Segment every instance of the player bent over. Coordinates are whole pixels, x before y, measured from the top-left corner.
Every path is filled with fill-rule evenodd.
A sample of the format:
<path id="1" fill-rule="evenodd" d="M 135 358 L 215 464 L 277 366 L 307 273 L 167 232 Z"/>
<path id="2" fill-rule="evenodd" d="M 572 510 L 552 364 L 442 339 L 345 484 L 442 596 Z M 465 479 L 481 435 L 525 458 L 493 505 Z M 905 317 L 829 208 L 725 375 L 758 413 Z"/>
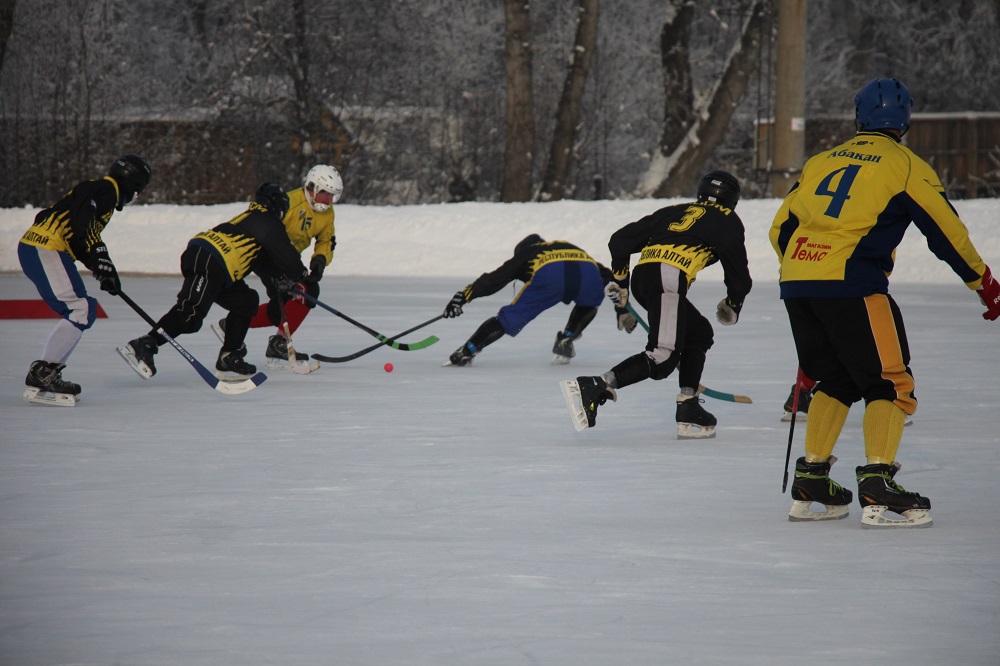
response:
<path id="1" fill-rule="evenodd" d="M 68 406 L 75 405 L 81 392 L 80 385 L 62 379 L 61 372 L 85 331 L 94 324 L 97 314 L 97 301 L 88 294 L 75 263 L 78 259 L 91 271 L 103 291 L 116 296 L 121 285 L 116 269 L 101 235 L 115 211 L 122 211 L 150 183 L 151 171 L 147 161 L 135 155 L 125 155 L 116 160 L 104 178 L 80 182 L 54 205 L 39 212 L 33 224 L 22 237 L 18 246 L 19 261 L 25 274 L 35 285 L 40 295 L 52 310 L 62 317 L 46 340 L 41 358 L 32 362 L 25 381 L 27 388 L 23 397 L 30 402 Z"/>
<path id="2" fill-rule="evenodd" d="M 717 306 L 717 320 L 724 325 L 736 324 L 744 300 L 752 288 L 745 243 L 745 229 L 734 209 L 740 198 L 740 182 L 725 171 L 712 171 L 700 179 L 696 201 L 665 207 L 616 231 L 609 240 L 614 280 L 606 286 L 606 294 L 625 315 L 629 298 L 631 254 L 640 254 L 630 286 L 635 300 L 649 312 L 649 331 L 645 351 L 627 358 L 602 376 L 582 377 L 561 383 L 578 431 L 595 425 L 598 406 L 616 398 L 616 390 L 648 379 L 663 380 L 677 368 L 680 390 L 676 400 L 677 433 L 679 439 L 715 437 L 717 419 L 702 407 L 698 392 L 707 352 L 715 342 L 712 326 L 687 297 L 698 271 L 719 261 L 724 269 L 727 295 Z"/>
<path id="3" fill-rule="evenodd" d="M 289 207 L 282 220 L 289 238 L 298 253 L 302 253 L 313 243 L 313 252 L 309 264 L 310 270 L 307 278 L 295 287 L 317 299 L 320 293 L 319 283 L 327 267 L 331 264 L 336 244 L 334 203 L 338 203 L 343 191 L 343 182 L 339 172 L 331 165 L 317 164 L 308 171 L 301 187 L 288 191 Z M 289 364 L 287 343 L 282 324 L 287 321 L 289 335 L 295 332 L 315 304 L 300 297 L 292 297 L 278 288 L 273 280 L 264 280 L 269 302 L 260 304 L 250 323 L 250 328 L 278 327 L 277 332 L 269 336 L 265 354 L 267 367 L 315 370 L 319 367 L 318 363 L 310 360 L 307 354 L 296 351 L 295 366 Z M 227 318 L 223 318 L 211 326 L 220 339 L 224 341 Z"/>
<path id="4" fill-rule="evenodd" d="M 517 278 L 525 283 L 513 302 L 499 309 L 497 315 L 486 320 L 464 344 L 452 353 L 446 366 L 470 366 L 479 351 L 506 335 L 515 336 L 542 312 L 560 303 L 574 303 L 564 330 L 556 333 L 552 364 L 567 364 L 575 355 L 574 343 L 594 318 L 603 299 L 603 284 L 612 277 L 610 270 L 596 262 L 588 253 L 565 240 L 546 241 L 536 234 L 531 234 L 517 244 L 512 257 L 494 271 L 485 273 L 452 297 L 443 313 L 447 319 L 462 315 L 462 306 L 475 298 L 492 295 Z M 635 328 L 634 318 L 627 332 Z"/>
<path id="5" fill-rule="evenodd" d="M 258 294 L 243 281 L 250 271 L 269 276 L 286 275 L 289 283 L 303 279 L 307 273 L 281 222 L 288 207 L 288 197 L 277 184 L 265 183 L 259 187 L 248 209 L 236 217 L 192 238 L 181 256 L 180 265 L 184 281 L 174 306 L 162 317 L 152 331 L 118 348 L 118 352 L 141 377 L 149 380 L 156 372 L 154 357 L 159 347 L 167 342 L 161 331 L 173 338 L 200 330 L 211 306 L 216 303 L 230 311 L 224 339 L 216 364 L 217 376 L 224 380 L 239 380 L 251 377 L 257 371 L 255 366 L 244 360 L 247 350 L 243 342 L 259 301 Z"/>

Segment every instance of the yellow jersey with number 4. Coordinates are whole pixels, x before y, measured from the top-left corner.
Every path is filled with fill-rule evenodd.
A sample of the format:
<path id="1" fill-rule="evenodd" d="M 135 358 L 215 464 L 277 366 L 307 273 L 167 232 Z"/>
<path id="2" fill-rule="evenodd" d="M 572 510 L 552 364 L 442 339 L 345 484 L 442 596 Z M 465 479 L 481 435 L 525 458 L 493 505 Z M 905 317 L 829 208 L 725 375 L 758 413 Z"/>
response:
<path id="1" fill-rule="evenodd" d="M 853 139 L 807 160 L 799 179 L 785 199 L 774 220 L 768 236 L 779 258 L 781 297 L 846 297 L 863 296 L 888 292 L 888 278 L 894 267 L 895 251 L 911 222 L 922 232 L 932 253 L 948 264 L 972 290 L 979 286 L 986 266 L 970 240 L 967 229 L 948 200 L 936 172 L 928 164 L 889 135 L 876 132 L 859 132 Z"/>

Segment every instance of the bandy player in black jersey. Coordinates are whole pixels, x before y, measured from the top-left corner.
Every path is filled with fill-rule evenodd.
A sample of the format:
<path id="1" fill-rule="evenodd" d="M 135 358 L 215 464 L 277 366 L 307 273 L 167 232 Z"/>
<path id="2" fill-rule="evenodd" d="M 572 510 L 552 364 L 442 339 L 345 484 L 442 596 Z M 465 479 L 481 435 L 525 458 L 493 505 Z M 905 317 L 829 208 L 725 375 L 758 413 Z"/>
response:
<path id="1" fill-rule="evenodd" d="M 745 228 L 735 210 L 740 194 L 739 180 L 725 171 L 712 171 L 701 178 L 695 201 L 665 207 L 614 232 L 609 242 L 614 280 L 606 286 L 606 296 L 620 308 L 628 304 L 630 285 L 633 300 L 648 311 L 649 331 L 645 350 L 626 359 L 602 375 L 563 382 L 563 391 L 579 430 L 595 426 L 597 406 L 616 399 L 616 390 L 650 378 L 660 381 L 677 369 L 680 389 L 676 402 L 676 418 L 679 438 L 714 438 L 717 419 L 701 407 L 698 391 L 707 354 L 715 339 L 712 326 L 687 297 L 699 271 L 718 262 L 723 267 L 727 296 L 717 305 L 717 320 L 724 325 L 736 324 L 744 300 L 752 288 L 745 243 Z M 630 271 L 631 255 L 639 255 L 634 271 Z"/>

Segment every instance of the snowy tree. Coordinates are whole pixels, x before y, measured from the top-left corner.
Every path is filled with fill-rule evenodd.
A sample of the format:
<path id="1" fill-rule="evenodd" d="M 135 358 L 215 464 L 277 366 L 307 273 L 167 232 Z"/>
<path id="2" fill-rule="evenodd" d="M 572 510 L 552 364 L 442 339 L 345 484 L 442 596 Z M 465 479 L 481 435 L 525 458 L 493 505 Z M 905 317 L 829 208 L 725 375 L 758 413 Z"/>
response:
<path id="1" fill-rule="evenodd" d="M 690 3 L 674 0 L 669 7 L 661 41 L 661 50 L 663 57 L 666 106 L 663 131 L 659 145 L 636 191 L 637 196 L 671 197 L 690 194 L 706 162 L 716 147 L 723 139 L 731 118 L 745 91 L 751 76 L 755 73 L 767 6 L 766 0 L 756 0 L 750 4 L 738 33 L 738 42 L 728 54 L 721 77 L 713 82 L 711 88 L 693 99 L 684 56 L 687 52 L 691 14 Z M 695 99 L 692 105 L 678 102 Z"/>
<path id="2" fill-rule="evenodd" d="M 567 190 L 569 173 L 574 160 L 585 86 L 596 46 L 598 25 L 598 0 L 579 0 L 577 15 L 577 31 L 569 61 L 569 65 L 556 114 L 556 123 L 552 138 L 540 196 L 541 200 L 557 200 L 563 198 Z"/>

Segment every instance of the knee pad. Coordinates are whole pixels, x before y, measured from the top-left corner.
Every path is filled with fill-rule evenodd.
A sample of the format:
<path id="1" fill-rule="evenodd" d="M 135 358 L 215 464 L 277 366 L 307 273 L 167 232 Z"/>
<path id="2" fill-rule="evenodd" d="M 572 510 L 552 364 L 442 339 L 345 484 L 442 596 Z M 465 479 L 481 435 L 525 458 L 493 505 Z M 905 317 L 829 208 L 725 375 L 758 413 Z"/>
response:
<path id="1" fill-rule="evenodd" d="M 92 327 L 96 321 L 98 303 L 96 299 L 90 296 L 84 298 L 76 299 L 68 302 L 46 301 L 51 308 L 80 331 L 84 331 Z"/>
<path id="2" fill-rule="evenodd" d="M 677 367 L 679 360 L 679 354 L 674 350 L 664 362 L 656 364 L 652 359 L 649 359 L 650 366 L 650 378 L 656 380 L 660 380 L 669 376 Z"/>
<path id="3" fill-rule="evenodd" d="M 186 320 L 186 329 L 184 332 L 188 334 L 197 332 L 201 329 L 204 320 L 199 315 L 190 319 Z"/>

